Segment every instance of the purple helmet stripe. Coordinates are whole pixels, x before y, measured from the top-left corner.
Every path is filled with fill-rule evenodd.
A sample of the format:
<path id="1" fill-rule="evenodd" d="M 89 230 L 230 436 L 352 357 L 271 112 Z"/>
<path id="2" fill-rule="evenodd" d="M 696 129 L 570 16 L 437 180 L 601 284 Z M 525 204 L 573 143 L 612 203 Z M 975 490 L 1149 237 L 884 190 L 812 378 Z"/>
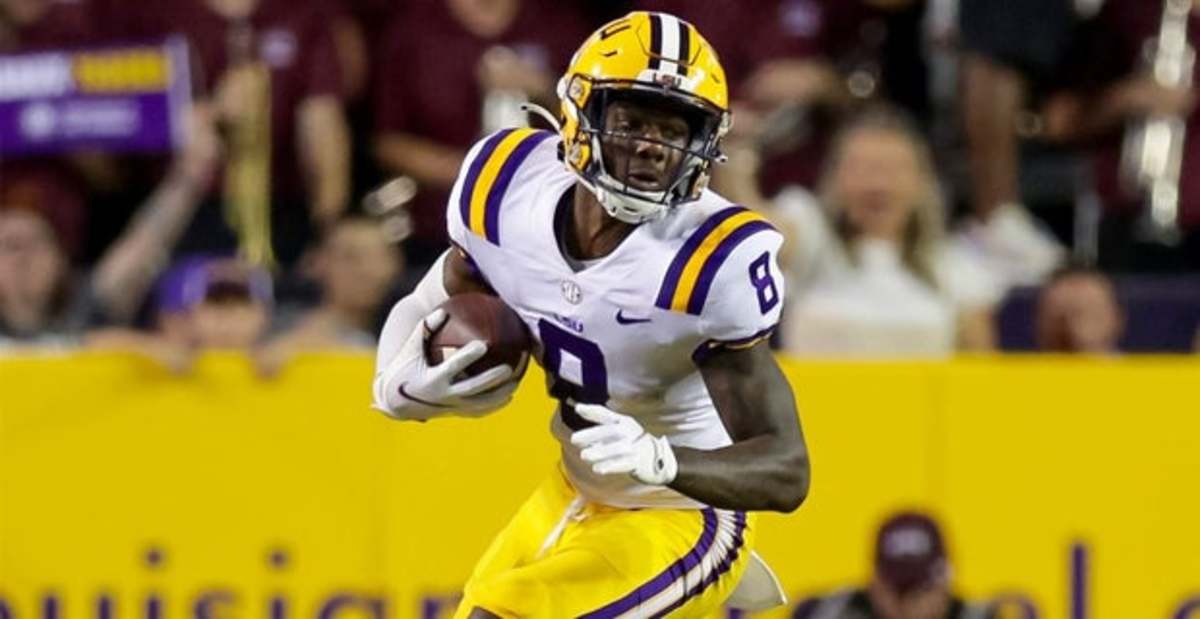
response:
<path id="1" fill-rule="evenodd" d="M 661 19 L 657 13 L 650 13 L 651 31 L 651 43 L 650 58 L 648 68 L 653 70 L 657 70 L 661 68 L 662 48 L 662 26 Z"/>

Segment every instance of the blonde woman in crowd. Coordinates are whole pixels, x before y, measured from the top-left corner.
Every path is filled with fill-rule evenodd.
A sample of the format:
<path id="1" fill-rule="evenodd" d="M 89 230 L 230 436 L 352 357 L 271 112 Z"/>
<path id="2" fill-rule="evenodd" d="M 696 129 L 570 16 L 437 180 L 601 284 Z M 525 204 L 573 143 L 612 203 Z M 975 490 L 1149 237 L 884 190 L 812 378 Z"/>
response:
<path id="1" fill-rule="evenodd" d="M 852 118 L 837 135 L 816 197 L 802 188 L 788 188 L 770 201 L 761 198 L 754 186 L 754 157 L 748 149 L 733 152 L 721 187 L 741 201 L 762 208 L 788 236 L 787 253 L 780 258 L 789 278 L 790 310 L 781 331 L 785 351 L 799 356 L 851 356 L 855 357 L 944 356 L 956 350 L 987 350 L 995 347 L 992 311 L 1001 293 L 1001 286 L 970 257 L 955 251 L 944 239 L 945 224 L 944 207 L 928 144 L 903 113 L 888 107 L 873 107 Z"/>

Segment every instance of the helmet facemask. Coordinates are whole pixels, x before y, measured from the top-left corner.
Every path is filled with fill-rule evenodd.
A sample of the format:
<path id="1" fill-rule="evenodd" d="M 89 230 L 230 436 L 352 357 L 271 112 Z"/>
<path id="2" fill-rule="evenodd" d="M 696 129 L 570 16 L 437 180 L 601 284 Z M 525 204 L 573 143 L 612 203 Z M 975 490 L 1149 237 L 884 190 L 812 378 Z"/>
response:
<path id="1" fill-rule="evenodd" d="M 698 97 L 666 87 L 656 87 L 634 82 L 620 81 L 590 83 L 590 92 L 583 109 L 575 108 L 579 129 L 577 140 L 588 142 L 588 160 L 582 167 L 572 166 L 596 196 L 608 214 L 626 223 L 636 224 L 657 219 L 680 204 L 698 199 L 707 185 L 711 163 L 723 159 L 717 144 L 728 128 L 728 115 Z M 666 182 L 661 189 L 649 190 L 636 187 L 629 182 L 628 170 L 614 170 L 615 162 L 607 161 L 604 155 L 605 142 L 628 140 L 635 144 L 653 144 L 668 150 L 667 158 L 679 160 L 673 170 L 668 170 Z M 612 130 L 606 126 L 606 117 L 611 104 L 619 100 L 666 111 L 683 119 L 688 124 L 688 136 L 684 145 L 642 135 L 627 135 Z M 627 168 L 635 155 L 631 152 L 626 160 Z"/>

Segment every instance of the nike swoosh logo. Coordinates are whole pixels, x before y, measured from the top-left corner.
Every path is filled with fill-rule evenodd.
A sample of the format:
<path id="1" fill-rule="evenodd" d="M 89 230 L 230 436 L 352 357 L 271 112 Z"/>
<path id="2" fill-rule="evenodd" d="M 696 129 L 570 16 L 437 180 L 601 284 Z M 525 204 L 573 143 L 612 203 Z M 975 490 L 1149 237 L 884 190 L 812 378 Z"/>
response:
<path id="1" fill-rule="evenodd" d="M 407 392 L 406 387 L 407 381 L 399 386 L 398 391 L 401 396 L 416 403 L 431 407 L 440 408 L 449 408 L 448 405 L 427 401 L 414 396 Z"/>
<path id="2" fill-rule="evenodd" d="M 618 310 L 616 317 L 617 324 L 628 325 L 651 322 L 652 318 L 637 318 L 625 317 L 623 314 L 623 310 Z"/>

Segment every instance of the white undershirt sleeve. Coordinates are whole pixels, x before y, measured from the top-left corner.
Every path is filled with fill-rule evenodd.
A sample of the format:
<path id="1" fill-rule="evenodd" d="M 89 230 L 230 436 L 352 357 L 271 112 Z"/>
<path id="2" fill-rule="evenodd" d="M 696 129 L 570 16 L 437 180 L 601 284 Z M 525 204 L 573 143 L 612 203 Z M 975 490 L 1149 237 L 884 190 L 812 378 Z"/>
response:
<path id="1" fill-rule="evenodd" d="M 410 336 L 425 317 L 449 298 L 443 282 L 445 261 L 450 250 L 447 250 L 431 267 L 411 293 L 396 303 L 391 310 L 379 337 L 373 386 L 374 406 L 382 410 L 393 410 L 398 402 L 398 385 L 389 384 L 384 372 L 394 359 Z"/>

